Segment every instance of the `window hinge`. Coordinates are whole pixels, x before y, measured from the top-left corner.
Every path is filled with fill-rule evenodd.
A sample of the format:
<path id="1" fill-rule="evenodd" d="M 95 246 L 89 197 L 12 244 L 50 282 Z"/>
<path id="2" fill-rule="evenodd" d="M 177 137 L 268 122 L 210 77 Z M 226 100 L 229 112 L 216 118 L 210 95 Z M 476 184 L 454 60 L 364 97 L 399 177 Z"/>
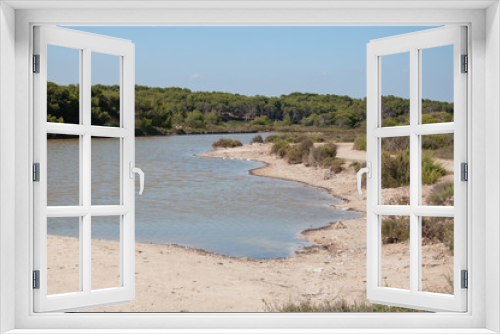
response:
<path id="1" fill-rule="evenodd" d="M 38 163 L 34 163 L 32 173 L 33 173 L 32 178 L 34 182 L 39 182 L 40 180 L 40 164 Z"/>
<path id="2" fill-rule="evenodd" d="M 461 57 L 461 73 L 468 73 L 468 55 L 462 54 Z"/>
<path id="3" fill-rule="evenodd" d="M 40 289 L 40 271 L 38 270 L 34 270 L 32 280 L 33 278 L 33 283 L 32 285 L 33 289 Z"/>
<path id="4" fill-rule="evenodd" d="M 33 57 L 33 73 L 40 73 L 40 55 L 36 54 L 34 54 Z"/>
<path id="5" fill-rule="evenodd" d="M 461 273 L 461 288 L 463 289 L 467 289 L 468 287 L 468 271 L 466 270 L 462 270 Z"/>
<path id="6" fill-rule="evenodd" d="M 461 181 L 468 181 L 468 164 L 466 163 L 461 163 Z"/>

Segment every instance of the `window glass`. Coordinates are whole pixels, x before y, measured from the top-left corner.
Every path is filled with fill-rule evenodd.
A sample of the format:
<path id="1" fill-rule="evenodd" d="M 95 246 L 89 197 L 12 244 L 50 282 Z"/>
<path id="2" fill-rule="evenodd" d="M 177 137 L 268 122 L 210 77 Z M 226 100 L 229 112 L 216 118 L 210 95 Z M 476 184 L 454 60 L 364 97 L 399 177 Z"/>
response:
<path id="1" fill-rule="evenodd" d="M 409 52 L 383 56 L 381 58 L 381 116 L 381 126 L 386 127 L 409 125 L 410 109 L 410 84 L 409 69 L 410 59 Z"/>
<path id="2" fill-rule="evenodd" d="M 91 89 L 91 125 L 120 127 L 120 57 L 96 52 L 92 52 L 91 61 L 92 70 L 91 75 L 92 88 Z"/>
<path id="3" fill-rule="evenodd" d="M 92 277 L 91 281 L 92 290 L 117 287 L 121 286 L 121 260 L 120 256 L 121 216 L 99 217 L 93 216 L 91 220 L 92 224 L 91 228 L 92 232 L 91 250 L 92 256 L 92 269 L 91 267 Z"/>
<path id="4" fill-rule="evenodd" d="M 421 109 L 421 124 L 453 122 L 454 116 L 454 72 L 453 45 L 449 45 L 433 48 L 425 49 L 421 50 L 421 64 L 422 68 L 421 89 L 422 102 Z"/>
<path id="5" fill-rule="evenodd" d="M 381 216 L 381 277 L 380 286 L 385 287 L 404 289 L 410 290 L 410 216 Z"/>
<path id="6" fill-rule="evenodd" d="M 80 291 L 80 243 L 79 239 L 80 229 L 80 217 L 69 217 L 67 218 L 47 218 L 47 295 L 66 293 Z"/>
<path id="7" fill-rule="evenodd" d="M 51 45 L 47 45 L 47 122 L 61 123 L 80 124 L 80 103 L 79 99 L 80 81 L 80 50 L 70 48 Z"/>

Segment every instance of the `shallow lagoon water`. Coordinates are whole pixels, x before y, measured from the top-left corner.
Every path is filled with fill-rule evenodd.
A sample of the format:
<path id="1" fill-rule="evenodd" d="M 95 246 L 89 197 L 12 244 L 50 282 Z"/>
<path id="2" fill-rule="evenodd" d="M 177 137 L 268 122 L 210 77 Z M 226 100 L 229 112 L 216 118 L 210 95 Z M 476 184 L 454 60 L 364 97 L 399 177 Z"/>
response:
<path id="1" fill-rule="evenodd" d="M 359 213 L 332 209 L 331 205 L 340 204 L 340 200 L 330 195 L 326 190 L 291 181 L 255 176 L 248 173 L 252 169 L 262 167 L 263 163 L 251 161 L 196 157 L 195 154 L 210 151 L 211 143 L 222 137 L 238 139 L 247 145 L 255 134 L 216 135 L 195 135 L 136 138 L 136 163 L 146 174 L 145 190 L 142 196 L 136 195 L 136 242 L 172 243 L 206 250 L 235 257 L 248 257 L 256 259 L 286 257 L 309 243 L 297 237 L 300 232 L 309 228 L 317 228 L 338 220 L 359 217 Z M 116 204 L 109 198 L 119 200 L 118 182 L 119 176 L 108 173 L 117 165 L 119 150 L 115 139 L 93 139 L 92 145 L 93 155 L 92 175 L 93 181 L 92 204 Z M 49 189 L 49 204 L 68 205 L 72 202 L 67 190 L 72 188 L 68 183 L 72 178 L 64 175 L 66 169 L 52 166 L 61 166 L 57 162 L 68 157 L 73 152 L 78 151 L 78 140 L 48 140 L 49 181 L 62 186 Z M 113 239 L 110 226 L 117 221 L 110 218 L 108 223 L 105 218 L 92 226 L 94 237 Z M 75 236 L 78 229 L 60 221 L 51 223 L 48 228 L 51 234 Z M 75 197 L 79 188 L 76 183 Z"/>

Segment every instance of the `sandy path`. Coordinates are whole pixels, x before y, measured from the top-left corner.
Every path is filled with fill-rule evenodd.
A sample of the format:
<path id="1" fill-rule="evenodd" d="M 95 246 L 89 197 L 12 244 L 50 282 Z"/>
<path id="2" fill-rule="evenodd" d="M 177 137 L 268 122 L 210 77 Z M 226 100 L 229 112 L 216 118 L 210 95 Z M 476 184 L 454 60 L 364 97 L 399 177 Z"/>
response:
<path id="1" fill-rule="evenodd" d="M 302 237 L 317 245 L 298 253 L 290 258 L 258 261 L 244 258 L 232 258 L 194 249 L 171 245 L 136 243 L 136 299 L 129 304 L 101 308 L 91 311 L 113 312 L 256 312 L 269 310 L 269 305 L 282 305 L 290 301 L 297 302 L 308 300 L 315 302 L 330 301 L 336 297 L 358 302 L 364 301 L 366 293 L 366 220 L 364 216 L 359 219 L 348 220 L 315 230 L 303 232 Z M 348 166 L 342 173 L 336 175 L 322 169 L 289 164 L 269 154 L 270 144 L 258 144 L 238 148 L 213 151 L 202 155 L 209 157 L 248 159 L 264 162 L 269 165 L 251 172 L 256 175 L 293 180 L 328 189 L 334 195 L 343 198 L 345 202 L 333 208 L 338 210 L 350 208 L 361 212 L 365 212 L 365 195 L 358 195 L 356 191 L 356 180 L 353 168 Z M 65 277 L 73 277 L 78 267 L 73 259 L 77 258 L 76 239 L 49 235 L 48 245 L 52 263 L 59 264 L 49 269 L 49 283 L 52 291 L 68 289 Z M 443 244 L 423 245 L 425 272 L 424 289 L 428 291 L 447 291 L 448 284 L 444 275 L 450 273 L 453 261 Z M 407 285 L 409 250 L 407 244 L 384 245 L 383 283 L 395 287 Z M 109 241 L 98 240 L 93 243 L 93 251 L 99 254 L 99 261 L 95 262 L 94 268 L 101 274 L 93 277 L 104 286 L 108 282 L 116 282 L 116 270 L 118 243 Z M 390 189 L 389 195 L 397 198 L 404 189 Z M 360 153 L 351 151 L 353 159 Z M 347 148 L 343 151 L 344 156 L 349 154 Z"/>

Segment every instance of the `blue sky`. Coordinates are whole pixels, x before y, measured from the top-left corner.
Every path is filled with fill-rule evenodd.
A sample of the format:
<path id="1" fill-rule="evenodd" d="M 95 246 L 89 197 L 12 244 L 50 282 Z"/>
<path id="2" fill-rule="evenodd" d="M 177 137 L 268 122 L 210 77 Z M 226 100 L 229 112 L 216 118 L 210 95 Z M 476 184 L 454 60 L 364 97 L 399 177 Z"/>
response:
<path id="1" fill-rule="evenodd" d="M 69 27 L 78 30 L 128 39 L 135 43 L 136 55 L 136 84 L 160 87 L 182 87 L 197 91 L 220 91 L 250 95 L 277 96 L 297 91 L 326 94 L 348 95 L 352 97 L 361 98 L 366 96 L 366 44 L 371 40 L 426 29 L 430 27 Z M 452 46 L 423 51 L 423 97 L 445 101 L 453 101 L 452 70 L 451 58 Z M 409 60 L 407 55 L 395 55 L 382 60 L 382 83 L 383 95 L 391 94 L 408 98 L 409 91 L 408 78 Z M 78 55 L 53 46 L 49 51 L 49 79 L 61 84 L 77 82 Z M 93 55 L 92 83 L 113 84 L 118 83 L 118 57 Z"/>

